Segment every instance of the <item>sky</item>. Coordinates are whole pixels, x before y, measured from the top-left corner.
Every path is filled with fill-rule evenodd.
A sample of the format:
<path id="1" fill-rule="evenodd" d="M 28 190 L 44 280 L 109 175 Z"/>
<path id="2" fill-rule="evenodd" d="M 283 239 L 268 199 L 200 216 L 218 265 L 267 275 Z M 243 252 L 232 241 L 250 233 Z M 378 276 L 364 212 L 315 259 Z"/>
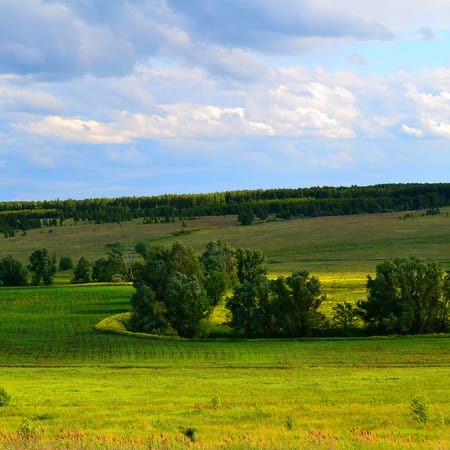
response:
<path id="1" fill-rule="evenodd" d="M 245 189 L 365 185 L 383 183 L 450 182 L 450 9 L 446 0 L 81 0 L 0 0 L 0 201 L 68 199 L 210 192 Z"/>

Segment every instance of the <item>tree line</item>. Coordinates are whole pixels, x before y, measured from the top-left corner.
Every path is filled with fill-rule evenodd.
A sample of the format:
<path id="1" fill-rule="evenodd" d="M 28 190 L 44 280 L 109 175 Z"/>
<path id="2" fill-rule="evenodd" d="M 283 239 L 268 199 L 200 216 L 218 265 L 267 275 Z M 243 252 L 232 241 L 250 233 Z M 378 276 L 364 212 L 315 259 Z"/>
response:
<path id="1" fill-rule="evenodd" d="M 73 275 L 71 282 L 74 284 L 79 284 L 93 282 L 109 282 L 132 281 L 132 272 L 131 263 L 127 260 L 123 250 L 120 244 L 115 243 L 107 246 L 108 251 L 106 257 L 100 257 L 91 264 L 85 257 L 81 257 L 75 265 L 71 257 L 65 256 L 61 256 L 58 263 L 56 254 L 51 254 L 47 248 L 43 248 L 33 251 L 29 257 L 29 264 L 25 265 L 10 254 L 0 259 L 0 286 L 8 287 L 11 286 L 40 285 L 38 284 L 50 285 L 54 283 L 55 274 L 59 271 L 73 270 Z"/>
<path id="2" fill-rule="evenodd" d="M 74 265 L 70 257 L 61 257 L 58 266 L 56 256 L 44 248 L 35 250 L 29 257 L 29 264 L 25 267 L 10 254 L 0 259 L 0 286 L 24 286 L 31 274 L 31 285 L 52 285 L 57 270 L 73 270 L 72 283 L 134 281 L 135 292 L 130 299 L 132 315 L 130 327 L 133 331 L 190 338 L 208 336 L 210 315 L 217 304 L 222 300 L 230 314 L 229 324 L 235 336 L 251 338 L 292 338 L 310 336 L 349 336 L 401 334 L 418 334 L 450 332 L 450 273 L 444 270 L 435 262 L 413 257 L 389 260 L 377 265 L 375 277 L 367 276 L 367 298 L 354 304 L 347 302 L 335 304 L 331 318 L 324 315 L 320 308 L 326 298 L 322 291 L 320 280 L 305 270 L 298 270 L 289 275 L 270 279 L 267 275 L 265 254 L 260 250 L 236 248 L 223 241 L 210 241 L 199 255 L 192 247 L 176 242 L 170 247 L 136 244 L 134 251 L 141 259 L 132 261 L 120 244 L 109 244 L 107 257 L 98 258 L 92 265 L 84 256 Z"/>
<path id="3" fill-rule="evenodd" d="M 125 197 L 110 199 L 104 198 L 77 200 L 69 199 L 65 200 L 0 202 L 0 230 L 6 237 L 11 236 L 18 230 L 25 230 L 38 227 L 60 225 L 69 219 L 76 221 L 92 221 L 98 223 L 119 222 L 143 217 L 147 223 L 200 216 L 221 215 L 239 215 L 242 219 L 241 223 L 248 223 L 255 217 L 264 220 L 270 217 L 285 219 L 292 217 L 307 217 L 416 210 L 442 207 L 450 205 L 450 183 L 411 184 L 385 184 L 369 186 L 292 188 L 288 189 L 245 190 L 198 194 L 163 195 L 148 197 Z"/>
<path id="4" fill-rule="evenodd" d="M 412 257 L 387 261 L 377 266 L 375 278 L 367 277 L 367 300 L 361 300 L 355 305 L 348 302 L 340 303 L 333 307 L 333 316 L 328 319 L 319 309 L 325 299 L 319 279 L 305 270 L 297 270 L 290 275 L 268 279 L 263 251 L 243 248 L 234 249 L 227 242 L 215 241 L 208 243 L 204 251 L 199 255 L 190 247 L 175 242 L 171 248 L 153 247 L 142 249 L 143 262 L 137 264 L 134 271 L 135 294 L 131 297 L 132 315 L 131 327 L 134 331 L 186 337 L 206 336 L 208 331 L 207 325 L 212 309 L 226 293 L 226 307 L 231 314 L 230 325 L 236 336 L 255 338 L 279 337 L 290 338 L 309 336 L 383 334 L 420 334 L 446 332 L 450 331 L 450 275 L 434 262 Z"/>

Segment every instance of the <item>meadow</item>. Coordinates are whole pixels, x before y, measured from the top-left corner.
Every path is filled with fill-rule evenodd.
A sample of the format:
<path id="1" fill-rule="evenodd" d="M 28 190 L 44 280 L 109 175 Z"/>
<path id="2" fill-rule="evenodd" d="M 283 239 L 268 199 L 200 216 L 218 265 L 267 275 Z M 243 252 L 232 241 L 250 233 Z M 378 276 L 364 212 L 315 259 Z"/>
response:
<path id="1" fill-rule="evenodd" d="M 0 448 L 148 449 L 183 448 L 306 448 L 442 449 L 450 447 L 450 336 L 274 340 L 211 339 L 205 340 L 155 339 L 101 332 L 94 326 L 106 317 L 128 311 L 133 288 L 130 284 L 73 286 L 68 283 L 70 275 L 62 273 L 53 287 L 0 288 L 0 384 L 13 398 L 8 406 L 0 407 Z M 86 224 L 30 231 L 25 235 L 3 240 L 0 257 L 17 249 L 24 260 L 34 248 L 44 246 L 60 255 L 98 257 L 105 253 L 104 245 L 115 241 L 132 244 L 139 241 L 169 243 L 180 239 L 200 249 L 210 239 L 226 239 L 233 245 L 264 249 L 269 258 L 271 274 L 285 273 L 303 266 L 319 276 L 328 299 L 323 306 L 327 312 L 336 301 L 363 299 L 365 278 L 384 257 L 415 255 L 433 258 L 448 267 L 450 218 L 445 214 L 400 220 L 397 214 L 295 220 L 240 227 L 228 218 L 198 219 L 181 231 L 179 223 L 151 225 L 139 223 L 103 225 Z"/>

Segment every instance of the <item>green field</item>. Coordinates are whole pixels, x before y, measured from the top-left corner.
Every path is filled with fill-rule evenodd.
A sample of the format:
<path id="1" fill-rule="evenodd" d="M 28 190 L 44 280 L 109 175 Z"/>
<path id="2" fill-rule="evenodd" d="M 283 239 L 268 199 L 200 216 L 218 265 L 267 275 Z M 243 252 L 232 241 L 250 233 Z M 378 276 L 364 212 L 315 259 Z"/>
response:
<path id="1" fill-rule="evenodd" d="M 106 254 L 106 244 L 118 242 L 132 246 L 137 242 L 142 241 L 152 244 L 168 245 L 178 240 L 190 244 L 200 252 L 208 241 L 220 239 L 227 241 L 233 246 L 262 249 L 268 257 L 269 271 L 274 273 L 291 272 L 301 267 L 319 273 L 333 272 L 372 273 L 379 261 L 398 256 L 420 256 L 440 261 L 445 267 L 450 268 L 450 222 L 449 209 L 443 209 L 440 215 L 425 216 L 414 212 L 414 218 L 403 220 L 403 213 L 326 217 L 260 223 L 245 227 L 237 225 L 237 220 L 234 216 L 200 218 L 188 221 L 186 228 L 182 228 L 180 222 L 165 224 L 144 224 L 140 221 L 117 224 L 97 224 L 89 223 L 31 230 L 24 235 L 17 233 L 15 237 L 3 239 L 0 249 L 0 258 L 9 253 L 26 263 L 30 254 L 35 248 L 46 247 L 58 256 L 71 255 L 75 261 L 82 256 L 92 261 Z"/>
<path id="2" fill-rule="evenodd" d="M 91 449 L 202 448 L 305 448 L 443 449 L 450 448 L 450 336 L 442 336 L 347 339 L 249 340 L 222 339 L 198 341 L 142 338 L 95 331 L 94 325 L 105 317 L 126 311 L 133 288 L 129 285 L 101 285 L 73 286 L 68 284 L 69 274 L 62 274 L 57 285 L 46 287 L 0 288 L 0 384 L 12 397 L 10 405 L 0 408 L 0 448 L 52 449 L 57 448 Z M 221 217 L 189 222 L 190 233 L 179 234 L 180 224 L 155 225 L 131 224 L 97 225 L 88 224 L 33 231 L 3 241 L 0 256 L 11 252 L 25 261 L 34 248 L 46 247 L 60 255 L 98 257 L 104 254 L 106 244 L 117 241 L 130 244 L 139 241 L 167 243 L 182 239 L 199 249 L 210 239 L 226 239 L 235 246 L 262 248 L 270 258 L 270 273 L 282 273 L 305 267 L 318 275 L 329 298 L 323 306 L 328 312 L 335 301 L 363 299 L 365 277 L 386 257 L 414 255 L 432 258 L 450 267 L 450 218 L 445 214 L 400 221 L 396 213 L 377 216 L 358 216 L 296 220 L 239 227 Z M 420 423 L 411 411 L 411 401 L 421 399 L 426 421 Z"/>

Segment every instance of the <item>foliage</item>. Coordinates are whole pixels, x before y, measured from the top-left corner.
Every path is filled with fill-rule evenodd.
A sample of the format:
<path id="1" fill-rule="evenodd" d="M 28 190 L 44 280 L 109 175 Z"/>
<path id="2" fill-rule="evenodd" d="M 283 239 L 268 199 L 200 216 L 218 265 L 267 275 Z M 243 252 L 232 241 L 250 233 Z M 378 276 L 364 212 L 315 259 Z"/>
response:
<path id="1" fill-rule="evenodd" d="M 4 286 L 22 286 L 26 284 L 27 280 L 27 270 L 23 267 L 21 262 L 17 260 L 11 255 L 8 255 L 0 260 L 0 284 Z"/>
<path id="2" fill-rule="evenodd" d="M 323 315 L 317 312 L 324 298 L 321 292 L 320 282 L 318 278 L 310 275 L 305 269 L 294 273 L 287 278 L 279 277 L 273 284 L 273 290 L 275 297 L 274 301 L 276 310 L 276 314 L 279 318 L 279 326 L 281 331 L 281 335 L 291 337 L 308 336 L 312 334 L 313 330 L 319 328 L 323 319 Z"/>
<path id="3" fill-rule="evenodd" d="M 0 407 L 6 406 L 10 403 L 11 397 L 6 390 L 2 387 L 0 387 Z"/>
<path id="4" fill-rule="evenodd" d="M 43 248 L 34 251 L 30 256 L 30 263 L 28 268 L 32 274 L 32 284 L 39 285 L 42 280 L 45 285 L 49 285 L 53 283 L 53 280 L 57 270 L 56 261 L 56 255 L 50 255 L 48 249 Z"/>
<path id="5" fill-rule="evenodd" d="M 192 427 L 185 428 L 187 429 L 182 430 L 182 432 L 191 442 L 195 442 L 197 430 L 196 429 Z"/>
<path id="6" fill-rule="evenodd" d="M 262 275 L 244 282 L 234 291 L 234 295 L 228 301 L 226 306 L 232 313 L 231 325 L 239 333 L 249 337 L 298 337 L 311 335 L 314 329 L 319 327 L 324 316 L 317 311 L 323 299 L 319 280 L 311 275 L 306 271 L 298 271 L 287 277 L 279 277 L 273 281 Z"/>
<path id="7" fill-rule="evenodd" d="M 93 265 L 92 270 L 92 280 L 99 282 L 111 282 L 112 278 L 115 273 L 115 268 L 110 259 L 104 258 L 103 257 L 96 260 Z"/>
<path id="8" fill-rule="evenodd" d="M 69 256 L 61 256 L 60 258 L 58 267 L 59 271 L 64 271 L 69 270 L 73 268 L 73 262 L 71 257 Z"/>
<path id="9" fill-rule="evenodd" d="M 232 314 L 231 325 L 238 334 L 242 334 L 248 337 L 268 337 L 273 335 L 271 324 L 272 311 L 270 283 L 266 276 L 260 276 L 250 280 L 245 281 L 235 289 L 233 296 L 228 300 L 226 306 Z"/>
<path id="10" fill-rule="evenodd" d="M 132 269 L 131 264 L 127 257 L 125 252 L 120 243 L 107 244 L 108 253 L 109 270 L 113 272 L 112 275 L 121 275 L 123 280 L 132 280 Z"/>
<path id="11" fill-rule="evenodd" d="M 334 313 L 332 319 L 334 323 L 337 327 L 343 331 L 344 335 L 353 327 L 354 327 L 358 317 L 358 311 L 356 307 L 352 303 L 348 302 L 338 303 L 332 308 Z"/>
<path id="12" fill-rule="evenodd" d="M 143 242 L 137 242 L 135 246 L 135 252 L 140 255 L 144 257 L 147 250 L 147 245 Z"/>
<path id="13" fill-rule="evenodd" d="M 261 275 L 266 274 L 266 265 L 265 267 L 266 260 L 265 256 L 262 250 L 238 248 L 236 252 L 237 277 L 240 283 L 244 283 L 246 281 L 251 281 Z"/>
<path id="14" fill-rule="evenodd" d="M 119 222 L 136 218 L 146 218 L 148 223 L 164 222 L 169 223 L 173 217 L 187 217 L 234 214 L 239 216 L 243 224 L 253 219 L 255 214 L 262 219 L 272 215 L 279 218 L 320 216 L 417 210 L 421 209 L 436 210 L 440 207 L 450 205 L 450 183 L 422 184 L 388 184 L 369 186 L 293 188 L 289 189 L 243 190 L 204 194 L 165 195 L 149 197 L 125 197 L 108 199 L 104 198 L 77 200 L 60 200 L 33 202 L 0 202 L 0 230 L 7 236 L 14 235 L 14 230 L 23 230 L 58 225 L 69 219 L 75 221 L 91 221 L 96 223 Z"/>
<path id="15" fill-rule="evenodd" d="M 447 331 L 449 326 L 450 299 L 449 292 L 449 277 L 436 263 L 413 257 L 408 258 L 399 258 L 384 262 L 377 266 L 375 279 L 369 276 L 367 282 L 368 300 L 358 302 L 360 314 L 373 330 L 380 333 L 420 334 Z"/>
<path id="16" fill-rule="evenodd" d="M 241 225 L 250 225 L 254 222 L 255 216 L 251 207 L 248 207 L 241 210 L 238 215 L 238 220 Z"/>
<path id="17" fill-rule="evenodd" d="M 85 257 L 81 257 L 78 262 L 74 270 L 74 275 L 71 281 L 73 284 L 77 284 L 88 283 L 91 281 L 91 266 L 89 262 Z"/>
<path id="18" fill-rule="evenodd" d="M 175 243 L 171 248 L 155 247 L 147 251 L 143 264 L 135 265 L 135 286 L 137 290 L 131 300 L 133 311 L 133 318 L 132 323 L 135 330 L 153 333 L 171 334 L 174 329 L 181 337 L 195 337 L 201 329 L 201 320 L 208 316 L 211 310 L 211 303 L 203 286 L 202 268 L 199 257 L 191 247 Z"/>
<path id="19" fill-rule="evenodd" d="M 131 305 L 133 312 L 131 322 L 131 328 L 134 330 L 139 330 L 163 335 L 166 334 L 170 334 L 170 323 L 167 314 L 167 308 L 164 302 L 156 299 L 156 295 L 153 289 L 147 285 L 143 285 L 138 287 L 136 291 L 131 298 Z"/>
<path id="20" fill-rule="evenodd" d="M 195 274 L 189 276 L 179 272 L 175 272 L 170 278 L 168 283 L 167 298 L 166 304 L 168 314 L 171 320 L 171 323 L 181 337 L 196 337 L 202 329 L 201 324 L 202 319 L 207 318 L 211 312 L 211 304 L 199 280 Z"/>
<path id="21" fill-rule="evenodd" d="M 227 289 L 236 285 L 237 281 L 236 251 L 227 242 L 218 240 L 207 243 L 205 249 L 200 258 L 203 268 L 204 279 L 203 281 L 204 287 L 213 305 L 217 305 Z"/>
<path id="22" fill-rule="evenodd" d="M 410 410 L 413 416 L 413 418 L 417 423 L 422 424 L 426 423 L 428 421 L 429 417 L 428 405 L 422 397 L 415 397 L 410 403 Z"/>

